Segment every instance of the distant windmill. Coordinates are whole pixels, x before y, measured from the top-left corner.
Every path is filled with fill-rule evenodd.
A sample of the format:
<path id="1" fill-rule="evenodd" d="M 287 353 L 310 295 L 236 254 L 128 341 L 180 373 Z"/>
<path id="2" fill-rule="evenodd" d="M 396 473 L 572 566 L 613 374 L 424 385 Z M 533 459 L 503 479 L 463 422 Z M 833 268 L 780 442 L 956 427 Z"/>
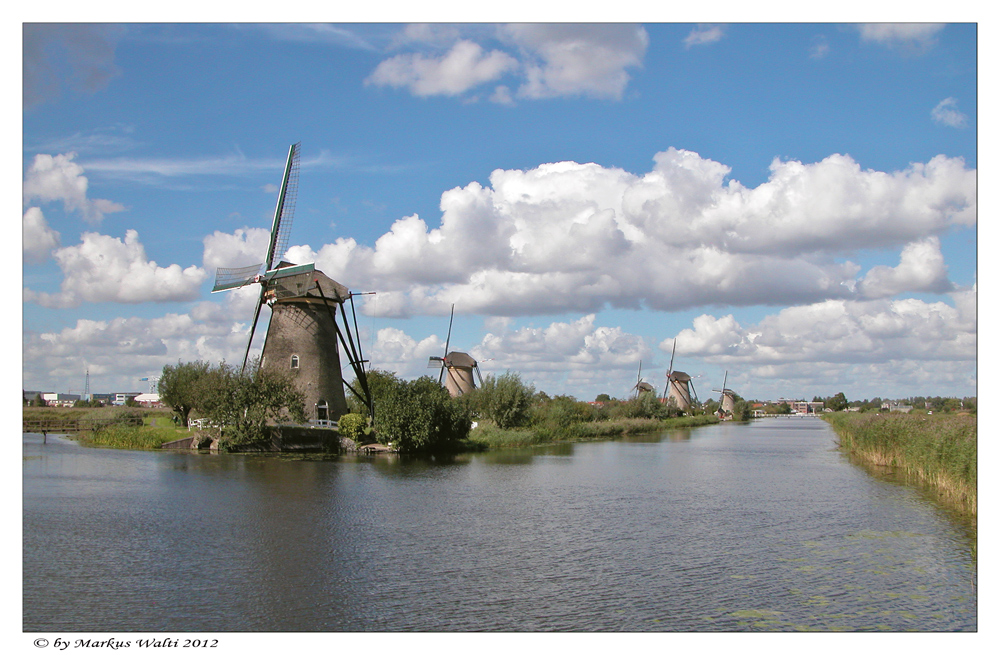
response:
<path id="1" fill-rule="evenodd" d="M 429 357 L 428 368 L 440 368 L 439 385 L 444 379 L 446 388 L 452 397 L 457 397 L 476 389 L 473 371 L 482 387 L 482 378 L 477 361 L 465 352 L 449 351 L 451 333 L 454 315 L 454 304 L 452 304 L 449 325 L 443 357 Z M 447 370 L 447 379 L 443 378 Z"/>
<path id="2" fill-rule="evenodd" d="M 682 412 L 690 412 L 692 396 L 697 403 L 697 396 L 691 376 L 684 372 L 673 370 L 674 355 L 676 348 L 676 338 L 673 344 L 671 358 L 667 374 L 667 389 L 665 393 L 665 398 L 668 403 L 671 397 Z"/>
<path id="3" fill-rule="evenodd" d="M 635 393 L 634 398 L 638 398 L 641 393 L 654 393 L 655 389 L 653 386 L 643 380 L 641 376 L 641 360 L 640 360 L 638 369 L 636 385 L 630 390 Z"/>
<path id="4" fill-rule="evenodd" d="M 728 371 L 726 371 L 724 378 L 724 383 L 722 389 L 712 389 L 716 392 L 720 392 L 719 407 L 718 413 L 720 418 L 733 415 L 735 408 L 735 392 L 725 386 L 728 379 Z"/>
<path id="5" fill-rule="evenodd" d="M 293 265 L 280 259 L 287 249 L 297 192 L 300 143 L 290 146 L 273 220 L 268 248 L 264 262 L 250 266 L 218 269 L 213 292 L 239 288 L 251 284 L 260 284 L 261 288 L 252 323 L 242 367 L 246 368 L 252 341 L 262 306 L 266 303 L 272 310 L 262 352 L 261 366 L 289 371 L 298 389 L 305 395 L 306 416 L 321 421 L 336 420 L 348 411 L 344 390 L 345 385 L 372 411 L 372 401 L 359 342 L 352 335 L 344 306 L 348 299 L 354 316 L 353 295 L 348 289 L 317 270 L 313 263 Z M 355 372 L 358 389 L 342 379 L 338 340 Z M 338 308 L 342 319 L 342 325 L 338 325 L 336 318 Z"/>

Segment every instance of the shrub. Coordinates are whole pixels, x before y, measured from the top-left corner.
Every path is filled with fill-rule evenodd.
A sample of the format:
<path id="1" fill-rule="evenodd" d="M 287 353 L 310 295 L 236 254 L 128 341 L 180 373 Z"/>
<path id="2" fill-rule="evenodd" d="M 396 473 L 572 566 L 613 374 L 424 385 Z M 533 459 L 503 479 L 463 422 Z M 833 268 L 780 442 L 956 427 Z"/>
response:
<path id="1" fill-rule="evenodd" d="M 367 418 L 357 413 L 350 413 L 342 416 L 339 420 L 339 431 L 342 436 L 353 440 L 358 443 L 362 443 L 366 435 L 364 430 L 367 426 Z"/>
<path id="2" fill-rule="evenodd" d="M 407 382 L 392 376 L 392 380 L 386 380 L 375 400 L 375 416 L 374 427 L 377 440 L 381 443 L 393 443 L 401 452 L 416 452 L 448 449 L 467 437 L 471 426 L 471 419 L 460 403 L 454 402 L 446 390 L 435 380 L 426 376 Z"/>
<path id="3" fill-rule="evenodd" d="M 535 391 L 533 386 L 524 384 L 517 373 L 508 371 L 500 376 L 487 376 L 476 396 L 476 407 L 483 417 L 491 420 L 502 430 L 523 426 L 529 422 L 531 405 Z"/>

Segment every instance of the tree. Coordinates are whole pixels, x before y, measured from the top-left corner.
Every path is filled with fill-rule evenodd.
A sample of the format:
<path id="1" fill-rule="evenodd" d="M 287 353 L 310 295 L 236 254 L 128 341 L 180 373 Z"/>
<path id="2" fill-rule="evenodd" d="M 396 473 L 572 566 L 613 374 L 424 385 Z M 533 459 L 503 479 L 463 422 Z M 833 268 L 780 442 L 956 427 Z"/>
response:
<path id="1" fill-rule="evenodd" d="M 601 402 L 605 403 L 610 402 L 611 398 L 610 398 L 609 394 L 604 393 L 596 395 L 595 402 Z"/>
<path id="2" fill-rule="evenodd" d="M 248 368 L 242 371 L 223 362 L 216 367 L 209 368 L 196 385 L 197 409 L 202 412 L 213 422 L 220 426 L 221 437 L 224 444 L 246 444 L 265 439 L 267 425 L 290 420 L 297 423 L 305 423 L 304 394 L 296 388 L 290 376 L 280 369 L 260 367 L 260 359 L 256 358 Z"/>
<path id="3" fill-rule="evenodd" d="M 825 400 L 825 406 L 834 411 L 841 411 L 846 409 L 849 404 L 845 394 L 843 392 L 839 392 L 835 395 Z"/>
<path id="4" fill-rule="evenodd" d="M 493 421 L 501 429 L 509 429 L 526 425 L 530 417 L 530 409 L 535 396 L 534 386 L 525 384 L 517 373 L 509 371 L 500 376 L 488 375 L 477 392 L 477 407 L 483 416 Z"/>
<path id="5" fill-rule="evenodd" d="M 206 362 L 199 361 L 182 364 L 179 360 L 177 366 L 168 365 L 164 366 L 158 384 L 158 390 L 161 402 L 171 407 L 176 412 L 184 427 L 188 427 L 188 418 L 191 411 L 198 406 L 199 398 L 199 381 L 208 374 L 209 366 Z"/>
<path id="6" fill-rule="evenodd" d="M 446 390 L 433 378 L 426 376 L 406 382 L 389 373 L 390 377 L 383 375 L 377 394 L 374 389 L 375 409 L 374 427 L 377 440 L 385 444 L 391 443 L 402 452 L 421 452 L 445 450 L 456 441 L 467 437 L 471 426 L 471 421 L 463 404 L 454 401 Z"/>

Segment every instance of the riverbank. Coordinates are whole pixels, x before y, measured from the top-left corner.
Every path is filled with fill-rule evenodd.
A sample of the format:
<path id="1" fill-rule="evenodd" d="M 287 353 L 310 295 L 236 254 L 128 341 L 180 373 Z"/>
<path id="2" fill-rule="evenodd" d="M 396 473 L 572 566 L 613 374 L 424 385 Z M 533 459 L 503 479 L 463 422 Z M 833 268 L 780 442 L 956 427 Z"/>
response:
<path id="1" fill-rule="evenodd" d="M 713 415 L 702 415 L 671 418 L 662 420 L 637 418 L 587 422 L 574 422 L 561 427 L 535 426 L 521 429 L 503 430 L 488 422 L 484 422 L 472 431 L 466 442 L 468 449 L 479 451 L 506 448 L 526 447 L 561 442 L 572 442 L 615 439 L 633 434 L 649 433 L 666 430 L 696 427 L 718 423 L 719 419 Z"/>
<path id="2" fill-rule="evenodd" d="M 838 435 L 841 448 L 861 460 L 874 466 L 889 467 L 910 479 L 933 488 L 942 500 L 975 521 L 977 510 L 977 416 L 964 414 L 932 415 L 884 414 L 840 412 L 824 416 Z"/>

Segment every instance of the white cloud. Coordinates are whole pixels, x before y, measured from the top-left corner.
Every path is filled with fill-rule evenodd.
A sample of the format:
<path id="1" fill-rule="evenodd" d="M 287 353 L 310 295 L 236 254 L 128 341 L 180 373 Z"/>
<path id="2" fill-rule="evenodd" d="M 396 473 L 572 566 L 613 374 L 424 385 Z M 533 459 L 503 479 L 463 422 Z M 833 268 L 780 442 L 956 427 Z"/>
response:
<path id="1" fill-rule="evenodd" d="M 773 372 L 804 364 L 877 364 L 891 362 L 916 361 L 931 369 L 941 362 L 956 362 L 974 363 L 976 359 L 976 326 L 975 289 L 953 293 L 955 306 L 942 302 L 930 303 L 915 299 L 859 301 L 835 300 L 787 308 L 766 317 L 758 325 L 743 327 L 730 315 L 719 318 L 704 314 L 693 321 L 693 328 L 682 330 L 676 337 L 678 355 L 702 358 L 709 362 Z M 669 352 L 674 340 L 668 339 L 659 344 L 661 350 Z"/>
<path id="2" fill-rule="evenodd" d="M 89 368 L 92 389 L 105 391 L 146 390 L 145 383 L 138 382 L 138 378 L 159 373 L 165 364 L 199 360 L 210 362 L 242 360 L 250 318 L 237 323 L 221 305 L 203 302 L 189 314 L 171 314 L 151 319 L 131 317 L 96 321 L 79 318 L 75 325 L 55 332 L 25 334 L 23 344 L 24 382 L 29 388 L 65 389 L 67 384 L 78 380 L 81 392 L 84 375 Z"/>
<path id="3" fill-rule="evenodd" d="M 716 25 L 699 25 L 690 32 L 683 42 L 685 47 L 689 48 L 696 45 L 704 45 L 713 43 L 722 39 L 724 35 L 724 27 Z"/>
<path id="4" fill-rule="evenodd" d="M 203 239 L 204 248 L 203 257 L 203 265 L 206 270 L 211 272 L 220 267 L 237 267 L 263 263 L 266 258 L 270 242 L 270 230 L 263 228 L 246 228 L 238 229 L 232 234 L 217 231 Z"/>
<path id="5" fill-rule="evenodd" d="M 890 297 L 903 292 L 926 292 L 939 293 L 950 291 L 953 287 L 947 277 L 947 270 L 937 237 L 929 237 L 923 240 L 909 244 L 903 250 L 900 257 L 900 264 L 894 268 L 883 266 L 873 267 L 859 283 L 858 288 L 864 298 L 881 298 Z"/>
<path id="6" fill-rule="evenodd" d="M 876 23 L 872 24 L 863 24 L 858 26 L 862 41 L 875 43 L 907 54 L 923 54 L 936 44 L 936 33 L 944 28 L 944 24 L 930 23 Z"/>
<path id="7" fill-rule="evenodd" d="M 577 95 L 621 99 L 630 77 L 626 69 L 641 66 L 649 40 L 648 35 L 642 27 L 622 24 L 511 24 L 503 27 L 500 33 L 522 49 L 524 69 L 527 79 L 517 92 L 519 97 L 535 99 Z"/>
<path id="8" fill-rule="evenodd" d="M 483 83 L 493 81 L 508 71 L 517 67 L 516 59 L 496 49 L 485 54 L 482 47 L 471 41 L 459 40 L 445 56 L 438 57 L 426 56 L 418 53 L 402 54 L 381 62 L 365 83 L 381 86 L 406 87 L 416 96 L 444 95 L 455 96 Z"/>
<path id="9" fill-rule="evenodd" d="M 478 26 L 466 26 L 461 29 L 453 26 L 409 25 L 400 35 L 396 45 L 435 49 L 450 48 L 444 53 L 409 52 L 396 55 L 380 63 L 366 80 L 366 84 L 406 88 L 415 95 L 423 97 L 437 95 L 458 96 L 507 74 L 524 79 L 514 94 L 506 84 L 497 86 L 490 98 L 493 102 L 512 105 L 514 97 L 534 99 L 582 95 L 603 98 L 621 99 L 630 78 L 627 69 L 641 66 L 648 43 L 648 35 L 642 27 L 618 24 L 515 24 L 499 27 L 496 35 L 511 52 L 497 49 L 487 51 L 475 39 L 489 36 Z"/>
<path id="10" fill-rule="evenodd" d="M 80 245 L 55 250 L 53 256 L 65 275 L 58 294 L 39 293 L 24 289 L 24 300 L 50 307 L 65 307 L 76 306 L 83 302 L 110 302 L 133 303 L 195 300 L 199 294 L 199 287 L 208 274 L 194 265 L 183 270 L 177 263 L 163 268 L 149 260 L 135 230 L 128 230 L 124 240 L 97 233 L 83 233 Z"/>
<path id="11" fill-rule="evenodd" d="M 61 201 L 66 211 L 79 211 L 87 222 L 100 223 L 105 214 L 125 210 L 124 206 L 107 200 L 87 198 L 88 180 L 83 174 L 84 169 L 73 161 L 75 153 L 55 155 L 37 154 L 27 172 L 23 186 L 24 203 L 37 199 L 43 202 Z"/>
<path id="12" fill-rule="evenodd" d="M 952 127 L 961 128 L 967 126 L 967 116 L 957 109 L 957 99 L 950 97 L 943 100 L 934 107 L 931 112 L 932 119 L 938 123 Z"/>
<path id="13" fill-rule="evenodd" d="M 719 303 L 737 305 L 800 303 L 857 296 L 858 265 L 837 258 L 870 248 L 906 249 L 901 266 L 892 273 L 878 269 L 862 286 L 868 295 L 946 289 L 947 278 L 936 240 L 920 243 L 950 228 L 976 224 L 976 171 L 967 169 L 962 160 L 940 156 L 897 172 L 864 171 L 849 156 L 835 155 L 813 164 L 774 161 L 770 179 L 752 190 L 728 178 L 729 168 L 692 152 L 672 149 L 657 154 L 652 172 L 639 176 L 620 169 L 568 162 L 545 164 L 531 170 L 494 170 L 487 187 L 474 183 L 442 193 L 440 227 L 433 227 L 416 215 L 401 218 L 371 247 L 343 238 L 316 251 L 304 246 L 289 248 L 288 258 L 297 263 L 310 261 L 348 287 L 379 290 L 379 312 L 384 316 L 405 316 L 415 313 L 445 313 L 453 301 L 469 312 L 503 317 L 559 312 L 592 313 L 606 306 L 674 310 Z"/>
<path id="14" fill-rule="evenodd" d="M 31 207 L 24 213 L 22 221 L 22 246 L 23 256 L 26 261 L 33 262 L 43 261 L 51 255 L 51 251 L 60 245 L 60 234 L 49 226 L 41 210 L 36 207 Z"/>

